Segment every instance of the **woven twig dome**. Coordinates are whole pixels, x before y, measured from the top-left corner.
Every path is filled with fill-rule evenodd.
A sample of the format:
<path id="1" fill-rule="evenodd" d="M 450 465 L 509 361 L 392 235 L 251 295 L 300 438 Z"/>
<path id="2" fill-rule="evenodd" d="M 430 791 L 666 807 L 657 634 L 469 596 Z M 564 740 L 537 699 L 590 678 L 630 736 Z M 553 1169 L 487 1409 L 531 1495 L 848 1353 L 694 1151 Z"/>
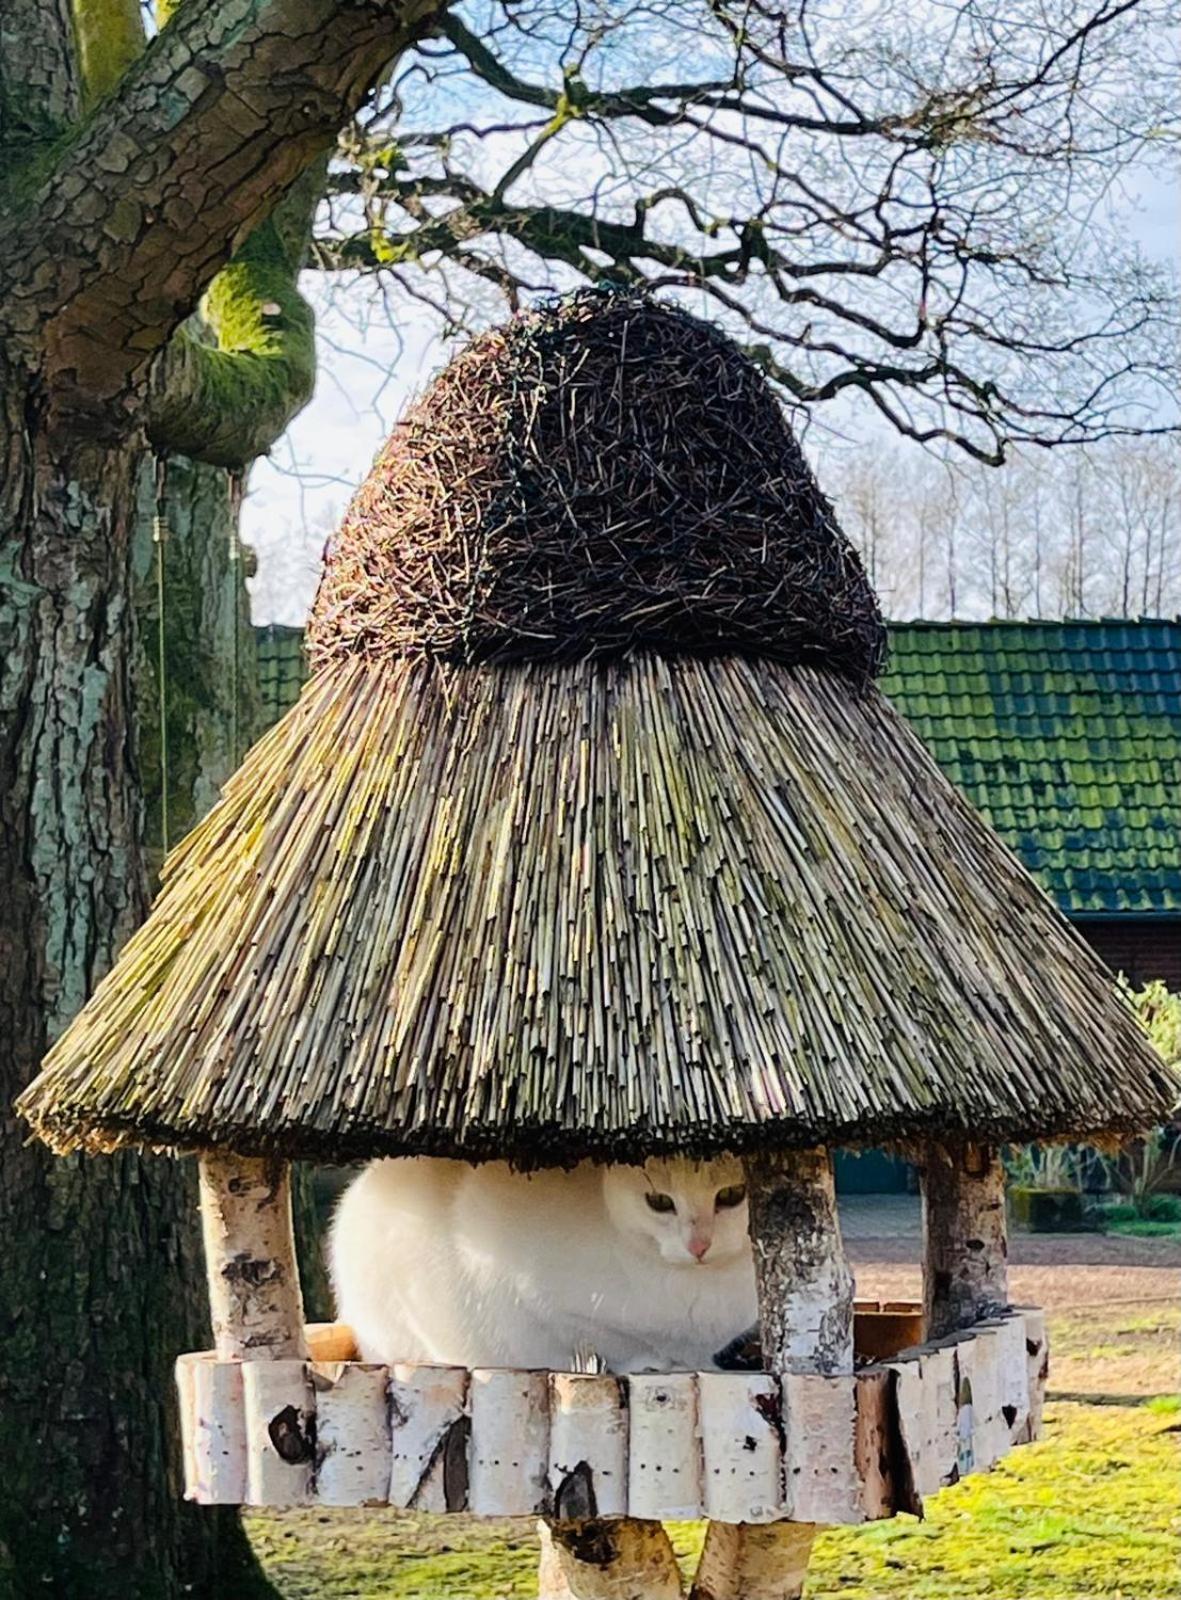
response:
<path id="1" fill-rule="evenodd" d="M 334 1158 L 418 1151 L 534 1162 L 962 1133 L 999 1138 L 1071 1136 L 1145 1126 L 1169 1112 L 1177 1090 L 1103 968 L 867 679 L 882 651 L 875 602 L 757 374 L 719 335 L 685 316 L 629 297 L 579 299 L 480 342 L 452 366 L 398 434 L 350 512 L 317 602 L 316 673 L 298 704 L 249 755 L 217 807 L 171 857 L 157 908 L 50 1056 L 20 1108 L 58 1149 L 137 1142 Z M 542 370 L 527 415 L 546 418 L 540 459 L 518 435 L 530 351 Z M 763 442 L 736 477 L 716 453 L 726 433 Z M 635 348 L 654 353 L 637 373 L 631 420 L 625 400 Z M 650 535 L 624 491 L 630 480 L 654 521 Z M 675 372 L 697 373 L 693 390 L 667 400 Z M 583 502 L 570 485 L 611 486 Z M 683 449 L 673 412 L 701 451 Z M 612 426 L 632 443 L 612 457 Z"/>
<path id="2" fill-rule="evenodd" d="M 603 657 L 628 649 L 753 653 L 783 661 L 825 663 L 861 680 L 876 674 L 885 653 L 885 631 L 874 594 L 760 372 L 728 339 L 697 319 L 632 294 L 591 291 L 558 302 L 474 340 L 405 416 L 346 513 L 316 600 L 308 638 L 313 670 L 355 654 L 384 659 L 420 654 L 452 662 Z"/>

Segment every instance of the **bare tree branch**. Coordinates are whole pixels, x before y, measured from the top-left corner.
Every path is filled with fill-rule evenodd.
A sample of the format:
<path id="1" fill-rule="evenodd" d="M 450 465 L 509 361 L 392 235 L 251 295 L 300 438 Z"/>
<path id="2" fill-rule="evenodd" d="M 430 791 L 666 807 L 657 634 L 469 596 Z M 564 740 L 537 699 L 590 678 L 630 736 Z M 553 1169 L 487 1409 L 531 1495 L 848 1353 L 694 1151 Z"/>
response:
<path id="1" fill-rule="evenodd" d="M 990 463 L 1021 443 L 1055 444 L 1170 427 L 1177 421 L 1177 290 L 1165 270 L 1145 262 L 1107 221 L 1117 184 L 1148 160 L 1179 83 L 1175 50 L 1164 43 L 1176 0 L 1014 0 L 1003 15 L 967 0 L 899 17 L 892 31 L 860 0 L 834 0 L 824 11 L 766 0 L 643 0 L 626 8 L 566 0 L 474 0 L 411 59 L 389 98 L 348 142 L 317 229 L 315 260 L 320 267 L 393 273 L 406 293 L 413 274 L 449 327 L 469 321 L 473 282 L 494 285 L 510 304 L 546 285 L 623 280 L 709 301 L 792 401 L 816 405 L 859 391 L 895 429 L 922 441 L 945 440 Z"/>

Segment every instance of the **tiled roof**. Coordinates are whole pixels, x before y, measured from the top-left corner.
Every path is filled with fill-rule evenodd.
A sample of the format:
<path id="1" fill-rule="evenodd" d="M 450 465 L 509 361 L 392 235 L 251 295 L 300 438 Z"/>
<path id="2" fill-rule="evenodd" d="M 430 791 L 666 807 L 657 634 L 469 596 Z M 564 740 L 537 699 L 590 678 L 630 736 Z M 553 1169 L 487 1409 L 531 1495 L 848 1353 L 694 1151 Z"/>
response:
<path id="1" fill-rule="evenodd" d="M 894 623 L 890 629 L 891 659 L 881 685 L 915 727 L 937 760 L 1070 916 L 1181 915 L 1181 621 Z M 273 626 L 257 630 L 265 726 L 282 715 L 295 700 L 306 674 L 300 629 Z"/>
<path id="2" fill-rule="evenodd" d="M 1181 914 L 1181 621 L 1135 621 L 894 624 L 890 630 L 891 660 L 882 686 L 915 727 L 937 760 L 1070 916 Z"/>
<path id="3" fill-rule="evenodd" d="M 303 629 L 275 623 L 255 628 L 260 688 L 260 725 L 256 731 L 257 738 L 282 717 L 296 701 L 307 675 L 307 666 L 303 646 Z"/>

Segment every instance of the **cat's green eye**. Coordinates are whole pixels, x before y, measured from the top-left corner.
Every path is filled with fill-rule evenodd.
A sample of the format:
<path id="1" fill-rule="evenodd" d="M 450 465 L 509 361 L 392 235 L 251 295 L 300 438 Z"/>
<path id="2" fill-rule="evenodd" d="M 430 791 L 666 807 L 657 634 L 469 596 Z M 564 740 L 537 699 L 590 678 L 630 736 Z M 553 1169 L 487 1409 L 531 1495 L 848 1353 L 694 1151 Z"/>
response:
<path id="1" fill-rule="evenodd" d="M 746 1197 L 746 1187 L 743 1183 L 725 1187 L 718 1191 L 716 1197 L 716 1205 L 718 1209 L 725 1209 L 734 1208 L 742 1204 Z"/>
<path id="2" fill-rule="evenodd" d="M 650 1209 L 659 1213 L 667 1213 L 675 1211 L 675 1202 L 672 1196 L 666 1193 L 646 1192 L 645 1199 Z"/>

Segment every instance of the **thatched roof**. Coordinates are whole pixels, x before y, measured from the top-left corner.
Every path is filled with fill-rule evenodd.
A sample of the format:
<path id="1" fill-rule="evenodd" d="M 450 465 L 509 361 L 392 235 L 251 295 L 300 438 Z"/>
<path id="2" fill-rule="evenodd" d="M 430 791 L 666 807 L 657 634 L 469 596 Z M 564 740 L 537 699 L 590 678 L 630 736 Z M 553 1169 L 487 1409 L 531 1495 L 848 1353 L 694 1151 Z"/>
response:
<path id="1" fill-rule="evenodd" d="M 473 341 L 404 417 L 352 503 L 332 547 L 307 635 L 313 670 L 355 654 L 384 659 L 421 653 L 452 662 L 612 656 L 626 649 L 740 651 L 791 662 L 826 663 L 862 680 L 879 670 L 886 636 L 875 596 L 762 375 L 731 341 L 698 319 L 631 294 L 588 291 L 532 312 Z"/>
<path id="2" fill-rule="evenodd" d="M 586 1156 L 969 1133 L 1031 1138 L 1137 1128 L 1165 1115 L 1177 1093 L 1108 975 L 866 678 L 878 652 L 876 610 L 780 420 L 780 519 L 755 550 L 753 510 L 729 542 L 712 476 L 657 427 L 628 469 L 675 511 L 686 578 L 663 548 L 672 520 L 639 556 L 624 476 L 602 466 L 620 508 L 569 523 L 531 498 L 516 520 L 472 520 L 445 502 L 417 577 L 400 579 L 400 553 L 425 515 L 418 491 L 389 500 L 389 484 L 417 482 L 407 452 L 431 451 L 432 432 L 404 432 L 363 491 L 325 579 L 318 614 L 320 668 L 299 702 L 250 754 L 205 822 L 172 854 L 163 894 L 20 1105 L 57 1148 L 225 1144 L 331 1159 L 411 1150 L 559 1163 Z M 722 412 L 747 391 L 771 405 L 740 356 L 700 329 L 701 350 L 720 351 L 713 387 L 680 397 L 697 441 L 723 437 Z M 693 322 L 629 300 L 557 320 L 612 385 L 601 339 L 585 334 L 630 306 L 626 347 L 670 321 L 680 350 Z M 514 575 L 504 585 L 486 553 L 473 562 L 470 526 L 491 526 Z M 586 486 L 600 458 L 566 459 L 553 494 Z M 512 565 L 534 528 L 545 561 Z M 582 628 L 575 657 L 545 628 Z M 710 509 L 699 530 L 684 509 L 699 493 Z M 630 553 L 603 565 L 613 528 Z M 521 381 L 515 357 L 503 368 L 514 405 Z M 829 616 L 839 642 L 826 657 L 820 618 Z M 489 378 L 475 408 L 496 408 Z"/>

